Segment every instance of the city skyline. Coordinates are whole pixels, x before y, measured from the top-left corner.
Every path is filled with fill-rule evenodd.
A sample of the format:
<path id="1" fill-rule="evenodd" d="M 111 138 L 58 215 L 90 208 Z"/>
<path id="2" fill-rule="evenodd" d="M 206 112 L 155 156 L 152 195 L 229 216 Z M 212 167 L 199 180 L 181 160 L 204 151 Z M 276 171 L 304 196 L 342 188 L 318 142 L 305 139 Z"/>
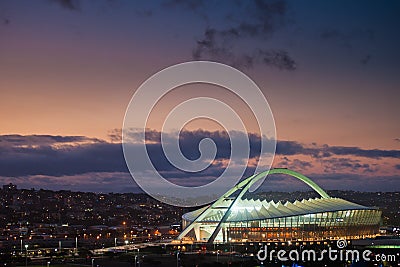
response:
<path id="1" fill-rule="evenodd" d="M 223 1 L 163 1 L 134 3 L 127 1 L 44 1 L 4 1 L 0 2 L 0 60 L 0 121 L 0 179 L 4 185 L 10 182 L 24 188 L 41 188 L 106 192 L 122 192 L 137 191 L 124 162 L 120 141 L 120 132 L 126 107 L 138 86 L 154 73 L 171 65 L 192 60 L 211 60 L 231 65 L 245 73 L 257 83 L 268 101 L 275 118 L 278 143 L 273 167 L 286 167 L 306 174 L 326 189 L 355 189 L 361 191 L 400 191 L 400 164 L 399 83 L 398 69 L 400 37 L 395 29 L 399 22 L 399 2 L 347 1 L 324 2 L 268 1 L 231 2 Z M 183 135 L 182 140 L 189 148 L 197 146 L 199 138 L 212 134 L 222 151 L 210 168 L 201 173 L 193 175 L 173 170 L 157 152 L 160 146 L 157 140 L 153 140 L 155 163 L 169 180 L 181 185 L 199 185 L 211 181 L 222 172 L 228 159 L 226 138 L 220 126 L 208 121 L 198 120 L 185 127 L 191 134 Z M 239 100 L 222 89 L 204 85 L 194 85 L 178 89 L 159 103 L 148 125 L 158 135 L 165 114 L 178 103 L 194 96 L 213 96 L 237 108 L 242 116 L 247 117 L 249 111 Z M 295 190 L 303 188 L 291 179 L 276 177 L 271 190 Z M 257 148 L 253 148 L 247 175 L 257 161 Z M 250 115 L 248 126 L 256 143 L 257 129 Z M 186 150 L 190 158 L 195 158 L 199 152 Z"/>

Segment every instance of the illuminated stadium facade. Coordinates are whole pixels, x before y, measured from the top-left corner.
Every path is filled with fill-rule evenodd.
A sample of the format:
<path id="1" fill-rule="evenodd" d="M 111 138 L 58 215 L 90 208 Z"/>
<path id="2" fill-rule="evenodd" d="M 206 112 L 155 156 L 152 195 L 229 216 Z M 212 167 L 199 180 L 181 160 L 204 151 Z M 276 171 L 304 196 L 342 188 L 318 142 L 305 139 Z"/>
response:
<path id="1" fill-rule="evenodd" d="M 367 207 L 338 198 L 332 198 L 314 182 L 302 174 L 286 169 L 271 169 L 243 180 L 211 205 L 188 213 L 183 215 L 183 230 L 177 240 L 214 243 L 236 242 L 293 241 L 313 241 L 344 238 L 349 239 L 356 239 L 374 236 L 378 231 L 381 218 L 381 211 L 376 208 Z M 244 199 L 244 195 L 254 183 L 266 177 L 269 174 L 286 174 L 294 177 L 304 182 L 317 192 L 321 196 L 317 198 L 284 203 L 257 199 Z"/>

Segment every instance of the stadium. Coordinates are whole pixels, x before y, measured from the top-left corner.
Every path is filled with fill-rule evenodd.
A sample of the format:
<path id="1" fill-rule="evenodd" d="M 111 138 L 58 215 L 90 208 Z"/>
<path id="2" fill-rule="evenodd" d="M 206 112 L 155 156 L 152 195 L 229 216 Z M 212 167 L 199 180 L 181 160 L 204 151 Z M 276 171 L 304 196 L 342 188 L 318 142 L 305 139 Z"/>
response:
<path id="1" fill-rule="evenodd" d="M 382 212 L 378 209 L 356 204 L 343 199 L 331 197 L 321 188 L 309 178 L 299 173 L 286 169 L 272 169 L 252 176 L 239 183 L 212 204 L 202 208 L 183 215 L 182 231 L 177 239 L 181 241 L 216 243 L 241 242 L 308 241 L 316 241 L 342 239 L 351 240 L 372 237 L 378 233 Z M 244 198 L 250 187 L 267 176 L 269 174 L 285 174 L 296 178 L 308 185 L 319 194 L 318 198 L 305 199 L 282 203 L 260 199 Z"/>

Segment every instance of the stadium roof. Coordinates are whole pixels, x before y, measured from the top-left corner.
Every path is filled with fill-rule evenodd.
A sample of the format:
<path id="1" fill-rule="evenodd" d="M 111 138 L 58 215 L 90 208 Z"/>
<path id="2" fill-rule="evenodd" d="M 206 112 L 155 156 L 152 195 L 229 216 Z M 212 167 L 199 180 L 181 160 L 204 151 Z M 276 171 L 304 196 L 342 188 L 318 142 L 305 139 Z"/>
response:
<path id="1" fill-rule="evenodd" d="M 231 211 L 225 222 L 234 222 L 254 220 L 259 220 L 293 216 L 311 214 L 322 212 L 328 212 L 346 210 L 367 210 L 371 208 L 356 204 L 340 198 L 311 198 L 306 200 L 291 202 L 286 202 L 286 203 L 255 199 L 241 199 L 231 207 Z M 211 212 L 200 221 L 204 222 L 219 222 L 225 214 L 225 210 L 233 203 L 233 199 L 223 200 L 221 207 L 214 207 L 212 212 Z M 184 219 L 190 221 L 194 221 L 207 207 L 184 214 Z"/>

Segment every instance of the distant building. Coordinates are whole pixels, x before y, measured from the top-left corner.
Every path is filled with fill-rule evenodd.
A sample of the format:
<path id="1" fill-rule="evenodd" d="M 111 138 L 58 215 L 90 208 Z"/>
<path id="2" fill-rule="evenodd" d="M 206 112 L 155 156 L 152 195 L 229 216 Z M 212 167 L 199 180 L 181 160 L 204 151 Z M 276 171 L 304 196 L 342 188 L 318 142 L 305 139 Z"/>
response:
<path id="1" fill-rule="evenodd" d="M 10 183 L 6 185 L 3 185 L 3 190 L 8 191 L 12 191 L 17 189 L 17 185 L 15 185 L 11 183 Z"/>
<path id="2" fill-rule="evenodd" d="M 183 230 L 177 240 L 183 240 L 212 243 L 217 242 L 253 242 L 276 241 L 314 241 L 332 239 L 359 239 L 373 236 L 379 233 L 379 227 L 382 212 L 378 209 L 356 204 L 340 198 L 332 198 L 314 182 L 302 174 L 285 169 L 272 169 L 246 179 L 230 190 L 211 205 L 188 213 L 183 215 Z M 286 174 L 294 177 L 304 182 L 319 194 L 321 198 L 312 198 L 283 203 L 258 199 L 247 199 L 243 197 L 250 187 L 258 181 L 264 178 L 267 174 Z"/>

